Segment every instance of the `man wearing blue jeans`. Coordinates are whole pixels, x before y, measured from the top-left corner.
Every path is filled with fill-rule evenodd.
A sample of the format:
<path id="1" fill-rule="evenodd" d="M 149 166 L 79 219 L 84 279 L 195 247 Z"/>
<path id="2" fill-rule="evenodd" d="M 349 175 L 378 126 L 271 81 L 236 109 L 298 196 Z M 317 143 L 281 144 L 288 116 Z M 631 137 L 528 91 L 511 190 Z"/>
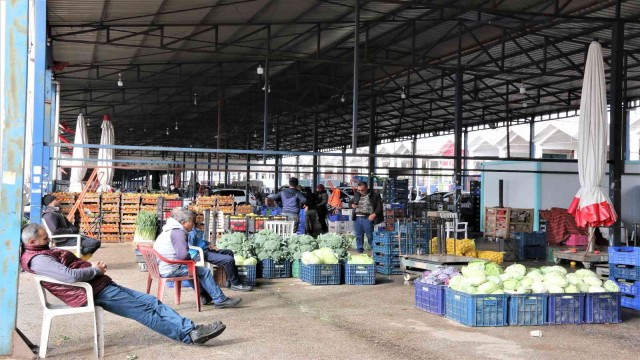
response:
<path id="1" fill-rule="evenodd" d="M 383 220 L 383 207 L 382 200 L 379 194 L 369 190 L 367 184 L 363 182 L 358 182 L 357 190 L 352 201 L 352 207 L 355 208 L 354 230 L 356 238 L 357 253 L 364 253 L 364 235 L 366 234 L 369 245 L 373 249 L 373 228 L 375 224 L 380 224 Z"/>
<path id="2" fill-rule="evenodd" d="M 49 238 L 45 228 L 38 224 L 28 224 L 22 230 L 21 237 L 23 249 L 20 260 L 22 268 L 27 272 L 47 277 L 67 283 L 86 282 L 92 286 L 95 305 L 103 307 L 107 311 L 134 320 L 163 335 L 186 344 L 201 344 L 219 335 L 226 329 L 225 325 L 218 321 L 205 325 L 196 325 L 189 319 L 182 317 L 170 307 L 164 304 L 155 297 L 116 284 L 106 275 L 107 265 L 103 262 L 91 263 L 78 258 L 71 251 L 49 248 Z M 76 286 L 56 284 L 43 281 L 43 286 L 53 295 L 69 306 L 76 307 L 84 306 L 87 302 L 87 297 L 84 289 Z"/>
<path id="3" fill-rule="evenodd" d="M 154 249 L 161 255 L 169 260 L 191 260 L 188 246 L 188 234 L 194 227 L 194 218 L 193 214 L 190 210 L 181 207 L 172 209 L 171 216 L 163 227 L 162 232 L 158 237 L 154 245 Z M 241 298 L 230 298 L 226 297 L 215 281 L 211 272 L 207 267 L 201 267 L 197 266 L 196 270 L 201 288 L 201 300 L 203 305 L 208 305 L 213 302 L 216 308 L 222 308 L 237 306 L 242 300 Z M 165 277 L 179 277 L 188 275 L 188 271 L 186 265 L 176 264 L 169 264 L 160 260 L 159 265 L 160 276 Z"/>
<path id="4" fill-rule="evenodd" d="M 287 217 L 287 221 L 294 221 L 294 233 L 298 232 L 300 218 L 299 216 L 302 205 L 306 203 L 306 198 L 298 189 L 298 178 L 292 177 L 289 181 L 289 188 L 285 189 L 278 193 L 268 197 L 274 200 L 282 202 L 282 215 Z"/>

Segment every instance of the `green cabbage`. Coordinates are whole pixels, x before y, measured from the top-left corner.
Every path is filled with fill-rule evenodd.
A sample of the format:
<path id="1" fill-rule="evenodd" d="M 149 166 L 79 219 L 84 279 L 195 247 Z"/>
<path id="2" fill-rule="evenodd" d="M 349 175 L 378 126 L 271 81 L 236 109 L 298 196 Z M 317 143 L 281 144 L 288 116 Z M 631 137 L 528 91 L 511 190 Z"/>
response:
<path id="1" fill-rule="evenodd" d="M 526 268 L 524 265 L 518 264 L 512 264 L 505 269 L 505 273 L 509 273 L 509 274 L 513 279 L 520 280 L 525 276 L 526 272 Z"/>
<path id="2" fill-rule="evenodd" d="M 493 282 L 497 285 L 500 286 L 502 285 L 502 281 L 499 276 L 487 276 L 487 280 L 491 282 Z"/>
<path id="3" fill-rule="evenodd" d="M 515 279 L 509 279 L 505 281 L 503 281 L 503 287 L 506 291 L 507 290 L 515 291 L 520 285 L 519 281 Z"/>
<path id="4" fill-rule="evenodd" d="M 548 291 L 546 287 L 543 282 L 538 281 L 534 281 L 534 282 L 531 287 L 532 292 L 538 294 L 546 293 Z"/>
<path id="5" fill-rule="evenodd" d="M 505 292 L 503 290 L 499 289 L 495 291 L 490 294 L 504 294 Z"/>
<path id="6" fill-rule="evenodd" d="M 597 277 L 597 274 L 594 272 L 590 270 L 586 269 L 580 269 L 575 272 L 575 273 L 579 278 L 592 277 Z"/>
<path id="7" fill-rule="evenodd" d="M 592 286 L 596 286 L 601 287 L 602 285 L 602 281 L 596 277 L 589 276 L 585 276 L 583 279 L 583 282 L 588 285 Z"/>
<path id="8" fill-rule="evenodd" d="M 314 251 L 313 252 L 320 260 L 322 265 L 323 264 L 338 264 L 339 260 L 338 257 L 331 248 L 328 248 L 324 247 L 326 248 L 321 248 Z"/>
<path id="9" fill-rule="evenodd" d="M 565 289 L 564 287 L 564 292 L 567 293 L 579 293 L 580 291 L 577 286 L 573 284 L 569 284 Z"/>
<path id="10" fill-rule="evenodd" d="M 253 235 L 253 240 L 256 254 L 259 260 L 272 259 L 276 261 L 279 261 L 288 257 L 288 253 L 286 245 L 281 236 L 270 230 L 265 229 Z"/>
<path id="11" fill-rule="evenodd" d="M 241 265 L 243 265 L 245 258 L 241 255 L 234 255 L 235 264 L 236 266 Z"/>
<path id="12" fill-rule="evenodd" d="M 547 287 L 548 288 L 553 287 L 557 287 L 555 286 L 562 288 L 566 287 L 568 285 L 568 281 L 564 278 L 564 276 L 557 272 L 547 272 L 544 276 L 544 282 Z"/>
<path id="13" fill-rule="evenodd" d="M 580 277 L 579 278 L 576 274 L 570 273 L 568 274 L 567 274 L 565 278 L 570 284 L 574 284 L 574 285 L 581 281 L 582 281 Z"/>
<path id="14" fill-rule="evenodd" d="M 530 288 L 532 285 L 534 281 L 535 280 L 529 277 L 526 277 L 522 279 L 521 282 L 522 285 Z"/>
<path id="15" fill-rule="evenodd" d="M 589 285 L 583 282 L 580 282 L 577 284 L 576 285 L 581 293 L 585 293 L 589 292 Z"/>
<path id="16" fill-rule="evenodd" d="M 531 288 L 523 285 L 522 285 L 518 287 L 516 291 L 517 294 L 526 294 L 531 293 Z"/>
<path id="17" fill-rule="evenodd" d="M 287 247 L 292 259 L 301 259 L 302 253 L 309 251 L 317 250 L 318 246 L 316 239 L 309 235 L 304 235 L 292 234 L 287 240 Z"/>
<path id="18" fill-rule="evenodd" d="M 606 292 L 608 291 L 604 288 L 600 286 L 594 285 L 589 287 L 589 293 L 601 293 Z"/>
<path id="19" fill-rule="evenodd" d="M 567 274 L 567 270 L 563 267 L 562 266 L 554 265 L 555 266 L 545 267 L 541 268 L 541 271 L 545 274 L 552 272 L 556 272 L 562 274 L 562 275 L 566 275 Z"/>
<path id="20" fill-rule="evenodd" d="M 563 288 L 558 286 L 548 286 L 547 288 L 549 293 L 563 293 L 565 292 Z"/>
<path id="21" fill-rule="evenodd" d="M 620 292 L 620 288 L 619 287 L 615 282 L 611 280 L 608 280 L 604 282 L 603 287 L 609 292 Z"/>
<path id="22" fill-rule="evenodd" d="M 503 273 L 503 271 L 501 267 L 497 264 L 492 262 L 489 262 L 484 265 L 484 269 L 485 275 L 489 276 L 490 275 L 499 275 Z"/>
<path id="23" fill-rule="evenodd" d="M 499 276 L 501 280 L 502 282 L 503 280 L 503 282 L 512 278 L 509 273 L 504 273 Z"/>
<path id="24" fill-rule="evenodd" d="M 315 264 L 320 264 L 322 263 L 319 257 L 315 254 L 311 252 L 304 252 L 301 257 L 301 259 L 302 263 L 306 265 Z"/>
<path id="25" fill-rule="evenodd" d="M 463 285 L 463 281 L 464 277 L 461 275 L 455 275 L 457 276 L 453 276 L 449 281 L 449 287 L 457 291 L 461 291 Z"/>
<path id="26" fill-rule="evenodd" d="M 498 285 L 493 282 L 489 281 L 478 286 L 477 291 L 478 294 L 489 294 L 495 291 L 499 290 L 499 289 Z"/>
<path id="27" fill-rule="evenodd" d="M 373 258 L 366 254 L 358 254 L 354 255 L 350 255 L 348 259 L 348 264 L 363 265 L 368 265 L 375 264 L 375 262 Z"/>
<path id="28" fill-rule="evenodd" d="M 246 266 L 251 265 L 255 266 L 256 264 L 257 266 L 257 259 L 253 257 L 250 257 L 245 259 L 242 265 Z"/>
<path id="29" fill-rule="evenodd" d="M 350 245 L 350 242 L 347 238 L 335 233 L 325 233 L 327 234 L 322 234 L 317 237 L 318 246 L 321 248 L 328 248 L 332 249 L 335 254 L 341 259 L 345 259 L 349 253 L 347 251 Z"/>

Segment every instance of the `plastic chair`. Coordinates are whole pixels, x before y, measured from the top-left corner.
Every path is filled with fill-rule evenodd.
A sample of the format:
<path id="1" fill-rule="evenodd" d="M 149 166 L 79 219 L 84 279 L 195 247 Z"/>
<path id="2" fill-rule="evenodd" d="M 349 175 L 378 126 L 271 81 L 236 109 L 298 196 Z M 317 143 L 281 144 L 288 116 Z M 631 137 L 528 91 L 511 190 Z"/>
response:
<path id="1" fill-rule="evenodd" d="M 265 229 L 271 230 L 277 234 L 282 236 L 283 238 L 287 238 L 294 234 L 294 221 L 265 221 Z"/>
<path id="2" fill-rule="evenodd" d="M 192 280 L 194 283 L 197 311 L 200 312 L 201 310 L 199 283 L 196 270 L 196 262 L 192 260 L 169 260 L 160 255 L 153 247 L 141 244 L 136 246 L 145 259 L 148 269 L 148 276 L 146 290 L 146 294 L 150 293 L 151 286 L 154 278 L 158 280 L 157 298 L 163 302 L 164 289 L 167 281 L 174 281 L 174 292 L 176 305 L 180 305 L 182 284 L 182 280 Z M 188 276 L 176 277 L 161 277 L 158 265 L 159 260 L 169 264 L 186 265 L 188 272 Z"/>
<path id="3" fill-rule="evenodd" d="M 85 282 L 67 283 L 63 282 L 47 277 L 38 275 L 34 275 L 37 292 L 41 303 L 44 309 L 41 336 L 39 350 L 39 357 L 45 359 L 46 355 L 52 318 L 56 316 L 89 313 L 93 317 L 94 333 L 94 341 L 93 343 L 96 357 L 101 359 L 104 355 L 104 311 L 102 307 L 94 305 L 94 299 L 91 285 Z M 87 296 L 87 305 L 80 307 L 71 307 L 64 304 L 53 304 L 48 302 L 43 282 L 65 285 L 84 288 Z"/>
<path id="4" fill-rule="evenodd" d="M 459 233 L 464 233 L 464 239 L 468 239 L 467 230 L 468 222 L 447 222 L 446 225 L 445 229 L 447 237 L 448 238 L 452 238 L 457 239 L 458 232 Z M 451 237 L 450 234 L 454 234 Z"/>
<path id="5" fill-rule="evenodd" d="M 50 239 L 50 247 L 55 247 L 61 249 L 67 250 L 72 252 L 79 258 L 83 256 L 81 252 L 81 234 L 71 234 L 57 235 L 53 235 L 46 222 L 43 218 L 42 223 Z M 71 238 L 76 238 L 76 246 L 56 246 L 54 239 L 63 239 L 67 240 Z M 86 260 L 89 258 L 82 258 Z"/>

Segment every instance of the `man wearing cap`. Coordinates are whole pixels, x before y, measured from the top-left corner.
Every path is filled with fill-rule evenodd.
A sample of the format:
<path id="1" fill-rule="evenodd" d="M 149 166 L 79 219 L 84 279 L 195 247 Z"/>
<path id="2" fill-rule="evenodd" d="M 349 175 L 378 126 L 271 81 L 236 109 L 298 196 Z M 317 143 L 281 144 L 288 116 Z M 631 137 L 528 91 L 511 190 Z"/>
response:
<path id="1" fill-rule="evenodd" d="M 79 234 L 79 228 L 68 221 L 66 217 L 60 212 L 60 204 L 53 194 L 47 194 L 42 198 L 42 203 L 45 207 L 43 210 L 42 220 L 52 235 L 64 235 Z M 100 247 L 102 243 L 98 240 L 82 235 L 81 236 L 81 251 L 82 255 L 94 254 Z M 77 241 L 75 237 L 67 239 L 55 239 L 55 246 L 73 246 L 77 245 Z"/>
<path id="2" fill-rule="evenodd" d="M 298 189 L 298 178 L 292 177 L 289 181 L 289 187 L 276 194 L 268 196 L 271 198 L 282 203 L 282 215 L 287 217 L 287 221 L 294 221 L 294 231 L 298 231 L 300 217 L 299 216 L 302 205 L 306 203 L 306 198 Z"/>

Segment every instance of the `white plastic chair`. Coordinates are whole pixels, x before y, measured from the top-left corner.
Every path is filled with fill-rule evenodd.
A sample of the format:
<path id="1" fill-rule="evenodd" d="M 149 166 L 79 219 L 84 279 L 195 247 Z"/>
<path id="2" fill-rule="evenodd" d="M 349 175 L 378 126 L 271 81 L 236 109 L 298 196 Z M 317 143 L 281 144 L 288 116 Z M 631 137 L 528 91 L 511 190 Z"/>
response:
<path id="1" fill-rule="evenodd" d="M 71 234 L 57 235 L 53 235 L 46 222 L 43 218 L 42 223 L 50 239 L 50 247 L 55 247 L 61 249 L 67 250 L 72 252 L 78 257 L 82 257 L 81 248 L 81 234 Z M 76 246 L 56 246 L 54 239 L 63 239 L 67 240 L 71 238 L 76 238 Z"/>
<path id="2" fill-rule="evenodd" d="M 468 222 L 457 222 L 453 221 L 455 222 L 447 222 L 446 225 L 445 229 L 447 237 L 448 238 L 452 238 L 457 239 L 457 235 L 460 233 L 464 233 L 464 239 L 468 239 L 467 230 Z M 451 237 L 450 234 L 454 234 Z"/>
<path id="3" fill-rule="evenodd" d="M 52 318 L 56 316 L 87 313 L 91 315 L 93 319 L 94 331 L 94 341 L 93 343 L 96 357 L 101 359 L 104 355 L 104 311 L 102 307 L 94 305 L 93 291 L 91 285 L 85 282 L 67 283 L 63 282 L 44 276 L 34 275 L 34 279 L 36 283 L 36 287 L 40 301 L 44 309 L 41 336 L 39 348 L 39 357 L 45 359 L 46 355 Z M 64 304 L 53 304 L 48 302 L 46 293 L 42 282 L 46 282 L 84 288 L 87 296 L 87 305 L 80 307 L 71 307 Z"/>
<path id="4" fill-rule="evenodd" d="M 212 273 L 213 275 L 217 267 L 217 266 L 207 262 L 204 258 L 204 252 L 202 248 L 195 246 L 189 246 L 190 251 L 191 250 L 196 250 L 199 255 L 199 259 L 200 260 L 196 261 L 196 266 L 204 267 L 208 267 Z"/>
<path id="5" fill-rule="evenodd" d="M 294 234 L 294 221 L 265 221 L 265 228 L 272 231 L 286 239 L 287 238 Z"/>

